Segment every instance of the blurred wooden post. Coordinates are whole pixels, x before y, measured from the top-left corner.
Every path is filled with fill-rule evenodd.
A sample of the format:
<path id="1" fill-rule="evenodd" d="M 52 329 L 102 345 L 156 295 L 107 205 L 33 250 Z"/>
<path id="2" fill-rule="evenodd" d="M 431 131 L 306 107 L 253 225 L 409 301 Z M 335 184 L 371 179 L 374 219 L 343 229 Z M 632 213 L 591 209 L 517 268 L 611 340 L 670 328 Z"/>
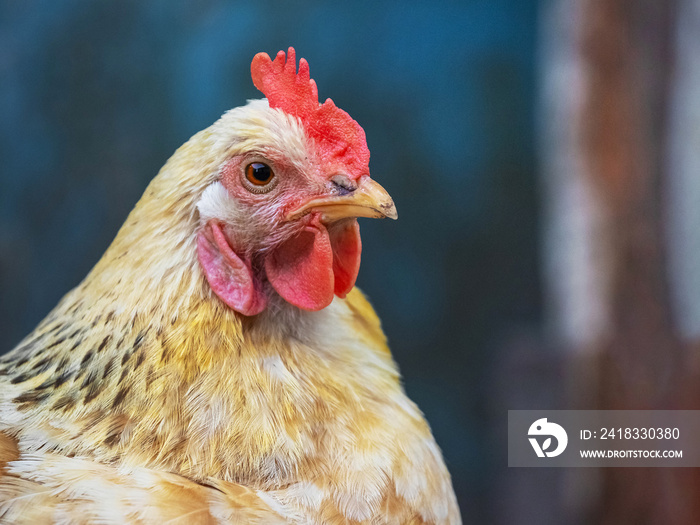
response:
<path id="1" fill-rule="evenodd" d="M 608 330 L 604 337 L 592 343 L 598 346 L 597 409 L 660 409 L 676 407 L 679 382 L 684 380 L 681 345 L 674 336 L 668 287 L 663 214 L 669 101 L 669 80 L 672 74 L 674 1 L 659 2 L 652 0 L 585 0 L 581 41 L 581 54 L 586 75 L 582 108 L 581 137 L 585 168 L 605 216 L 606 228 L 600 263 L 607 265 Z M 668 490 L 669 476 L 661 469 L 603 469 L 599 523 L 690 523 L 690 507 L 683 492 Z"/>
<path id="2" fill-rule="evenodd" d="M 680 341 L 670 293 L 667 232 L 670 139 L 669 127 L 673 88 L 677 5 L 674 0 L 560 0 L 548 4 L 553 16 L 544 20 L 545 25 L 559 25 L 559 31 L 546 30 L 543 51 L 543 168 L 545 179 L 545 256 L 550 324 L 557 340 L 570 353 L 576 408 L 621 409 L 698 409 L 700 405 L 689 346 Z M 601 469 L 595 482 L 597 499 L 587 510 L 586 519 L 597 523 L 697 523 L 700 515 L 700 486 L 697 475 L 688 469 L 629 469 Z"/>
<path id="3" fill-rule="evenodd" d="M 608 266 L 609 335 L 602 340 L 600 408 L 617 409 L 660 408 L 668 403 L 679 372 L 679 345 L 673 336 L 670 302 L 667 283 L 663 213 L 667 136 L 669 79 L 672 71 L 673 3 L 650 0 L 586 0 L 581 44 L 584 69 L 587 73 L 581 123 L 581 135 L 585 166 L 606 217 L 605 247 L 600 263 Z"/>

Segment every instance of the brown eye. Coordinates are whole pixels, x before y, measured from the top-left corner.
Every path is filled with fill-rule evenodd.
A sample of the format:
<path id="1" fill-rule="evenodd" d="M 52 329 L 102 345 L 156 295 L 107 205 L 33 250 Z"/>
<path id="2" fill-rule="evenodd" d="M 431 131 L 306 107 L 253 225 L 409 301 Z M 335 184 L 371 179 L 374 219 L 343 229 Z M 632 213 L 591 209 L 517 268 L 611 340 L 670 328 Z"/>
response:
<path id="1" fill-rule="evenodd" d="M 248 181 L 255 186 L 264 186 L 270 183 L 275 176 L 273 170 L 266 164 L 258 162 L 254 162 L 245 167 L 245 176 Z"/>

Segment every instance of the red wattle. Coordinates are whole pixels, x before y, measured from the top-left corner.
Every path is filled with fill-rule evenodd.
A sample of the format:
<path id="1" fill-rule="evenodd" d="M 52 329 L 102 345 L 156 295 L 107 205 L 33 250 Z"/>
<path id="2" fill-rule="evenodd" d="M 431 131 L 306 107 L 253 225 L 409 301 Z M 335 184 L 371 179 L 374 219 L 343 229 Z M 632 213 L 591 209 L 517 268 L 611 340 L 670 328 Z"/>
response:
<path id="1" fill-rule="evenodd" d="M 330 238 L 326 229 L 320 222 L 318 218 L 314 218 L 298 235 L 286 241 L 266 258 L 265 267 L 268 279 L 276 291 L 289 303 L 306 310 L 316 311 L 326 307 L 332 302 L 334 292 L 333 257 Z"/>
<path id="2" fill-rule="evenodd" d="M 358 221 L 350 219 L 334 224 L 327 229 L 320 221 L 319 217 L 314 217 L 301 233 L 283 243 L 265 258 L 265 270 L 269 281 L 276 291 L 289 303 L 306 310 L 316 311 L 324 308 L 332 302 L 334 295 L 344 298 L 353 287 L 359 270 L 361 251 Z M 232 249 L 219 224 L 215 221 L 210 221 L 197 236 L 198 259 L 211 289 L 223 302 L 236 311 L 248 316 L 255 315 L 263 311 L 268 304 L 260 279 L 253 272 L 249 263 L 239 257 Z"/>
<path id="3" fill-rule="evenodd" d="M 348 219 L 332 225 L 329 229 L 329 233 L 333 254 L 334 292 L 338 297 L 344 298 L 353 288 L 359 271 L 361 256 L 361 241 L 357 219 Z"/>
<path id="4" fill-rule="evenodd" d="M 215 221 L 210 221 L 198 235 L 197 242 L 198 259 L 209 284 L 216 295 L 226 304 L 234 310 L 247 316 L 255 315 L 263 311 L 267 304 L 267 299 L 252 271 L 248 264 L 237 256 L 228 243 L 225 236 L 220 227 Z"/>

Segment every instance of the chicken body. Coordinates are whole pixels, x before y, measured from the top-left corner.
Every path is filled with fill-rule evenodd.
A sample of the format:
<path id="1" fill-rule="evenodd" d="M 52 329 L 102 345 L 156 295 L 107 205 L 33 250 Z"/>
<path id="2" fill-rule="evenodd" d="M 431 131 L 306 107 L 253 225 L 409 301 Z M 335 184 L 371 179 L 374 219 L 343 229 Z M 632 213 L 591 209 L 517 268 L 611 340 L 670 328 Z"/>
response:
<path id="1" fill-rule="evenodd" d="M 181 147 L 154 179 L 101 260 L 81 284 L 68 294 L 32 333 L 0 361 L 0 520 L 10 523 L 459 523 L 460 519 L 449 475 L 429 428 L 417 407 L 406 397 L 375 312 L 359 290 L 338 293 L 339 284 L 351 288 L 354 280 L 343 279 L 335 257 L 335 295 L 326 307 L 324 292 L 306 291 L 303 280 L 269 278 L 275 269 L 269 259 L 291 251 L 276 248 L 314 231 L 314 248 L 328 228 L 332 243 L 338 227 L 353 239 L 355 223 L 344 217 L 336 222 L 339 206 L 297 215 L 288 211 L 318 200 L 332 190 L 347 211 L 354 189 L 338 191 L 336 168 L 323 172 L 325 159 L 299 120 L 261 100 L 233 110 Z M 252 160 L 271 163 L 280 179 L 278 193 L 248 195 L 225 175 Z M 209 231 L 222 231 L 234 255 L 207 259 L 215 246 Z M 236 253 L 256 283 L 242 283 L 235 275 Z M 307 189 L 285 198 L 287 180 L 290 187 Z M 249 294 L 240 301 L 239 287 Z"/>

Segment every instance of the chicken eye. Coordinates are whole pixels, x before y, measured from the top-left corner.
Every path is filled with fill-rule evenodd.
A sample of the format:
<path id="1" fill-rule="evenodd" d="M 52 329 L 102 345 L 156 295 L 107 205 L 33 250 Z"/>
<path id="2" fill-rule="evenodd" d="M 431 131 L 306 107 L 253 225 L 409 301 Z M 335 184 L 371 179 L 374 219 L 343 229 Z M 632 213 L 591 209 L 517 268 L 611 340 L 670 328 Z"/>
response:
<path id="1" fill-rule="evenodd" d="M 254 160 L 247 164 L 241 164 L 245 167 L 239 172 L 241 183 L 245 189 L 254 194 L 263 194 L 272 191 L 277 185 L 279 178 L 269 164 L 258 160 Z"/>
<path id="2" fill-rule="evenodd" d="M 245 177 L 248 182 L 255 186 L 259 187 L 268 185 L 271 182 L 275 175 L 272 169 L 266 164 L 258 162 L 254 162 L 246 166 L 245 171 Z"/>

